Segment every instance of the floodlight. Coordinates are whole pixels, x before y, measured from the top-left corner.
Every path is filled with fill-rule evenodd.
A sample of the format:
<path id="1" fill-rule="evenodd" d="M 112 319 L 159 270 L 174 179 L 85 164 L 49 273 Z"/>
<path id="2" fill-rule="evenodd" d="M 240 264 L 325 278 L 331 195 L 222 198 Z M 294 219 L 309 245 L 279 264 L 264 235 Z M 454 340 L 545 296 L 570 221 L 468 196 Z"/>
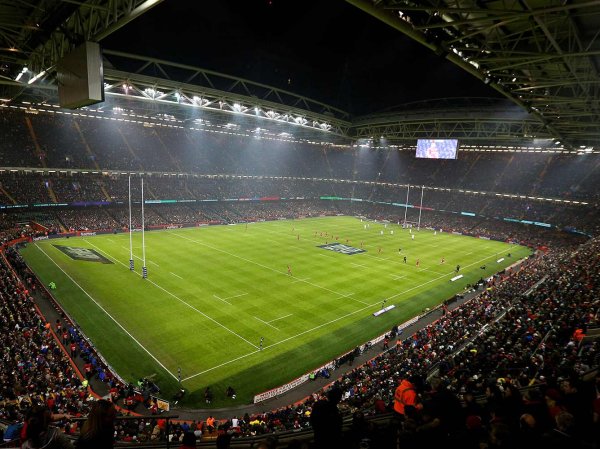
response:
<path id="1" fill-rule="evenodd" d="M 19 81 L 22 76 L 28 71 L 28 69 L 27 67 L 23 67 L 22 71 L 19 73 L 15 79 L 15 81 Z"/>
<path id="2" fill-rule="evenodd" d="M 28 81 L 28 84 L 32 84 L 33 83 L 46 74 L 46 70 L 42 70 L 42 71 L 33 77 Z"/>

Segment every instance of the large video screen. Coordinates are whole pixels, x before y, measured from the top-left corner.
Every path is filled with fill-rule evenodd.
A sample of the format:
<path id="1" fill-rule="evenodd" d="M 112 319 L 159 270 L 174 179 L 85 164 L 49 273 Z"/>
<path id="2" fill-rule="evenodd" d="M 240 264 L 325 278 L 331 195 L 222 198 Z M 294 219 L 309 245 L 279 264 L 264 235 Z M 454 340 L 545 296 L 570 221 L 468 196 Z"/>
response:
<path id="1" fill-rule="evenodd" d="M 442 159 L 456 159 L 458 140 L 454 139 L 419 139 L 417 142 L 416 157 L 419 158 Z"/>

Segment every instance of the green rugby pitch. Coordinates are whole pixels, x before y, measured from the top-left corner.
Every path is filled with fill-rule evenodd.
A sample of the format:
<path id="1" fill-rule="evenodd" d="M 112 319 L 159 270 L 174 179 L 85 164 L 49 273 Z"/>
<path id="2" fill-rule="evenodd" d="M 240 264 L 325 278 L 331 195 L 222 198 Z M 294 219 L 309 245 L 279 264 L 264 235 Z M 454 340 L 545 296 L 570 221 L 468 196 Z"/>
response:
<path id="1" fill-rule="evenodd" d="M 531 253 L 529 248 L 494 241 L 421 230 L 412 241 L 410 232 L 394 224 L 364 223 L 353 217 L 325 217 L 147 232 L 145 236 L 148 279 L 141 279 L 142 233 L 133 234 L 135 273 L 129 270 L 129 234 L 117 234 L 40 241 L 27 246 L 20 252 L 45 285 L 54 280 L 59 287 L 52 293 L 115 370 L 128 381 L 151 376 L 162 389 L 161 396 L 169 400 L 178 389 L 178 371 L 180 367 L 183 386 L 188 392 L 183 401 L 186 406 L 204 407 L 204 388 L 210 385 L 214 393 L 213 408 L 249 403 L 255 394 L 283 384 L 327 362 L 463 290 L 465 285 L 497 272 Z M 91 249 L 113 263 L 97 263 L 71 257 L 53 245 Z M 365 252 L 349 255 L 318 247 L 335 241 L 337 235 L 338 242 L 359 249 L 362 241 Z M 378 317 L 371 316 L 385 301 L 396 308 Z M 228 399 L 224 393 L 229 384 L 237 390 L 237 400 Z M 451 283 L 457 263 L 464 278 Z M 260 351 L 261 336 L 265 340 Z"/>

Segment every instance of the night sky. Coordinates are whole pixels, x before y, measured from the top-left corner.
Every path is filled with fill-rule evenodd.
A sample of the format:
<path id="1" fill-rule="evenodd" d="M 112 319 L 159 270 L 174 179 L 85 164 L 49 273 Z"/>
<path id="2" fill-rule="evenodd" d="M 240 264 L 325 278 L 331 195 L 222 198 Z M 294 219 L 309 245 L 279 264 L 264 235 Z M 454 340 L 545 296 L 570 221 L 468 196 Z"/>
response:
<path id="1" fill-rule="evenodd" d="M 498 97 L 495 91 L 421 45 L 355 7 L 341 0 L 166 0 L 101 42 L 105 48 L 185 63 L 281 88 L 333 105 L 357 115 L 377 112 L 409 102 L 436 98 L 474 96 Z"/>

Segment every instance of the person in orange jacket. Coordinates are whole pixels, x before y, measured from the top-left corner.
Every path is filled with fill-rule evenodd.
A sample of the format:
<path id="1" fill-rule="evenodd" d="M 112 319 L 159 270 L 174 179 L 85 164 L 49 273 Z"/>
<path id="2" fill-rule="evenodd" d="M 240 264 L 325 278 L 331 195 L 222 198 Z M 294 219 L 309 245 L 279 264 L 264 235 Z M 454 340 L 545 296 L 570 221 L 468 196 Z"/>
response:
<path id="1" fill-rule="evenodd" d="M 401 380 L 395 392 L 394 399 L 394 411 L 399 415 L 404 416 L 406 406 L 412 406 L 416 408 L 421 408 L 421 404 L 419 402 L 415 384 L 414 383 L 414 379 L 405 378 Z"/>

